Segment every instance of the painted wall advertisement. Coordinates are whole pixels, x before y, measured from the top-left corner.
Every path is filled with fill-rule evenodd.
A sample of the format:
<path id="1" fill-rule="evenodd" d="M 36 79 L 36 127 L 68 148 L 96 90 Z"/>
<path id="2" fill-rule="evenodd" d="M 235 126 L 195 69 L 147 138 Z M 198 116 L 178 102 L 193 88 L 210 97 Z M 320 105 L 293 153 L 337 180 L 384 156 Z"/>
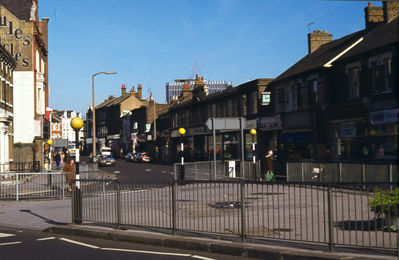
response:
<path id="1" fill-rule="evenodd" d="M 2 6 L 0 6 L 0 42 L 5 48 L 14 58 L 17 64 L 16 71 L 27 71 L 31 70 L 32 66 L 32 60 L 33 28 L 33 23 L 31 22 L 22 21 L 17 18 L 6 9 Z"/>

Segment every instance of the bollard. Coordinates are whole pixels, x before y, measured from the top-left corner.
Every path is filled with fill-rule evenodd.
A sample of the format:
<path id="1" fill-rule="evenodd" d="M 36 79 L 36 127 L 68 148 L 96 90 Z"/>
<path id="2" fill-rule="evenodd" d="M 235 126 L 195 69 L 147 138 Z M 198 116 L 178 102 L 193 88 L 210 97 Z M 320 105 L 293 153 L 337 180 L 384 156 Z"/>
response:
<path id="1" fill-rule="evenodd" d="M 81 224 L 82 222 L 82 201 L 81 190 L 74 185 L 73 187 L 72 194 L 72 207 L 73 223 L 76 224 Z"/>

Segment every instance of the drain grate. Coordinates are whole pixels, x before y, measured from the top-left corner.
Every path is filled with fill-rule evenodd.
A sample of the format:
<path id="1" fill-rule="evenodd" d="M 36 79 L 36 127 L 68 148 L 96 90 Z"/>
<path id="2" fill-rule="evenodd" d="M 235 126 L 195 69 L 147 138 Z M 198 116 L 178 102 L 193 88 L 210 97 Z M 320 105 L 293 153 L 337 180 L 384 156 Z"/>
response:
<path id="1" fill-rule="evenodd" d="M 241 208 L 241 202 L 216 202 L 212 204 L 209 204 L 209 206 L 217 209 L 237 209 Z M 246 202 L 244 206 L 247 207 L 248 207 L 249 203 Z"/>

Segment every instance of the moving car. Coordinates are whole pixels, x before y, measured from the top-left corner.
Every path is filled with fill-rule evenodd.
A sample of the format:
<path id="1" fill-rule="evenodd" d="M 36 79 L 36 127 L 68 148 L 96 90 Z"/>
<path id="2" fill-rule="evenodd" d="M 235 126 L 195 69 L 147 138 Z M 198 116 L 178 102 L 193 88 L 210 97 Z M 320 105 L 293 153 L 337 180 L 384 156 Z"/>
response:
<path id="1" fill-rule="evenodd" d="M 101 166 L 114 166 L 116 162 L 116 161 L 113 157 L 109 155 L 110 156 L 100 156 L 98 160 L 98 165 Z"/>

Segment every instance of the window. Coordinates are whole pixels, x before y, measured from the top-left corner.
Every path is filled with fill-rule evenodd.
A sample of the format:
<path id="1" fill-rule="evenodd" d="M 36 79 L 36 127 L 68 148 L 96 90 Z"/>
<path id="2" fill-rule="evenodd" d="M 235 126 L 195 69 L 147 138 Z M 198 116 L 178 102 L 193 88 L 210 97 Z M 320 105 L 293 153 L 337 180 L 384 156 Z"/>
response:
<path id="1" fill-rule="evenodd" d="M 309 105 L 313 105 L 317 104 L 319 100 L 318 95 L 318 84 L 317 80 L 312 80 L 311 82 L 310 80 L 309 91 Z"/>
<path id="2" fill-rule="evenodd" d="M 371 66 L 370 71 L 371 69 L 371 77 L 372 83 L 371 81 L 372 87 L 372 92 L 377 92 L 377 88 L 378 74 L 378 62 L 376 61 L 372 61 L 370 65 Z"/>
<path id="3" fill-rule="evenodd" d="M 246 95 L 243 95 L 241 101 L 241 105 L 242 109 L 241 112 L 241 116 L 247 116 L 247 100 Z"/>
<path id="4" fill-rule="evenodd" d="M 302 101 L 302 97 L 301 88 L 302 87 L 298 86 L 295 88 L 296 96 L 296 102 L 297 108 L 301 108 L 303 104 Z"/>
<path id="5" fill-rule="evenodd" d="M 388 91 L 391 89 L 390 86 L 391 72 L 392 74 L 391 67 L 391 58 L 387 58 L 383 59 L 383 75 L 382 75 L 384 79 L 383 82 L 383 91 Z"/>
<path id="6" fill-rule="evenodd" d="M 349 69 L 348 68 L 349 90 L 349 94 L 348 92 L 349 98 L 356 98 L 360 96 L 360 83 L 359 85 L 360 68 L 358 67 L 354 67 Z"/>
<path id="7" fill-rule="evenodd" d="M 255 114 L 259 111 L 257 111 L 258 106 L 257 108 L 258 103 L 257 92 L 253 92 L 252 98 L 253 110 L 252 109 L 253 114 Z"/>

